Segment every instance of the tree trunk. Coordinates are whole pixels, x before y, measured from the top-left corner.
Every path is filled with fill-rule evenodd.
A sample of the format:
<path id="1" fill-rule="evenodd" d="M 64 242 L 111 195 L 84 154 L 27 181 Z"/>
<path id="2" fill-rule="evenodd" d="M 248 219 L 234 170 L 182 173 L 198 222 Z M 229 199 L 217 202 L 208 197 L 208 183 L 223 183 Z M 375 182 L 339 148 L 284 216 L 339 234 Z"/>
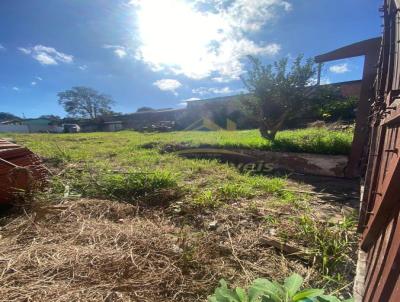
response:
<path id="1" fill-rule="evenodd" d="M 262 121 L 260 125 L 259 129 L 261 136 L 269 140 L 274 140 L 277 133 L 281 128 L 286 120 L 288 115 L 289 115 L 289 111 L 285 111 L 281 116 L 277 122 L 277 123 L 272 126 L 268 125 L 267 121 Z"/>
<path id="2" fill-rule="evenodd" d="M 265 125 L 265 123 L 262 123 L 259 128 L 260 133 L 262 137 L 268 140 L 274 140 L 276 135 L 277 131 L 273 132 L 275 131 L 270 130 L 268 126 Z"/>

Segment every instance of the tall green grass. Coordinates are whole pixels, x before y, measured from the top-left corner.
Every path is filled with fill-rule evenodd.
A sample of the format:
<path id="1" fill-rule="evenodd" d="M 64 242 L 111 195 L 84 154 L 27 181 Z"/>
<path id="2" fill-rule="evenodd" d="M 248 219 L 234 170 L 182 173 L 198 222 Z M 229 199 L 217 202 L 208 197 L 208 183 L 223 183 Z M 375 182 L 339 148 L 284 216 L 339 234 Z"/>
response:
<path id="1" fill-rule="evenodd" d="M 255 149 L 271 151 L 278 151 L 299 152 L 338 155 L 342 154 L 346 155 L 349 154 L 353 137 L 353 130 L 348 130 L 340 131 L 323 128 L 305 128 L 307 129 L 287 130 L 278 133 L 274 141 L 267 140 L 261 136 L 258 130 L 230 131 L 200 132 L 201 131 L 183 132 L 176 132 L 163 135 L 157 134 L 150 134 L 145 138 L 152 138 L 159 144 L 184 144 L 188 146 L 197 147 L 205 146 L 219 148 L 238 148 Z"/>

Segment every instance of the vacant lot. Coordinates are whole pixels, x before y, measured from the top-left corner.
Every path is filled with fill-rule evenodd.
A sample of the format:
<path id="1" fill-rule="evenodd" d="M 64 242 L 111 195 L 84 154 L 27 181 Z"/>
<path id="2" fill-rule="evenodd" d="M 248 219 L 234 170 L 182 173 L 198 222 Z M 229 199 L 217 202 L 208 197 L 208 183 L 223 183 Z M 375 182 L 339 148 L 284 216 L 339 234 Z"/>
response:
<path id="1" fill-rule="evenodd" d="M 224 132 L 183 132 L 159 134 L 147 134 L 132 132 L 54 135 L 46 134 L 11 136 L 19 143 L 27 146 L 43 157 L 52 174 L 49 192 L 36 194 L 31 205 L 14 209 L 0 220 L 0 298 L 7 300 L 48 301 L 204 301 L 217 285 L 219 279 L 223 277 L 236 285 L 243 285 L 260 276 L 281 280 L 292 272 L 297 272 L 305 277 L 308 285 L 323 287 L 329 292 L 346 294 L 351 291 L 355 257 L 355 212 L 351 206 L 356 196 L 352 194 L 352 183 L 346 180 L 338 190 L 339 181 L 314 179 L 295 175 L 279 176 L 242 173 L 233 166 L 210 160 L 193 160 L 181 158 L 173 153 L 161 153 L 159 146 L 165 144 L 184 143 L 195 146 L 204 145 L 315 152 L 330 154 L 345 154 L 349 149 L 352 136 L 351 132 L 337 132 L 320 129 L 281 132 L 274 143 L 263 140 L 256 131 Z M 270 245 L 273 240 L 290 245 L 299 251 L 286 252 Z"/>

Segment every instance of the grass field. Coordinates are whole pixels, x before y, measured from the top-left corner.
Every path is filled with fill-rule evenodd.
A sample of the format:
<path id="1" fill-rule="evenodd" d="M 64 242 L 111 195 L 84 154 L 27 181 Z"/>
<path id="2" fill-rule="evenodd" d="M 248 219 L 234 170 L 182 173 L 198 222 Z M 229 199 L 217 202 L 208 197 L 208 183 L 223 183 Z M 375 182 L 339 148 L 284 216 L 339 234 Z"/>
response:
<path id="1" fill-rule="evenodd" d="M 186 143 L 195 146 L 202 145 L 341 154 L 348 152 L 352 136 L 351 132 L 336 132 L 323 129 L 307 129 L 281 132 L 274 143 L 262 139 L 257 131 L 215 132 L 140 133 L 127 131 L 115 133 L 7 135 L 43 157 L 52 174 L 51 186 L 47 193 L 36 195 L 38 207 L 32 206 L 22 215 L 17 213 L 1 219 L 0 256 L 14 260 L 4 265 L 13 273 L 1 275 L 0 280 L 4 285 L 0 291 L 0 295 L 9 298 L 30 298 L 34 300 L 53 300 L 61 291 L 65 301 L 73 300 L 98 301 L 113 297 L 109 301 L 136 301 L 140 296 L 142 301 L 204 301 L 216 286 L 219 279 L 223 277 L 235 284 L 247 284 L 254 278 L 263 276 L 280 280 L 294 271 L 306 276 L 306 284 L 326 288 L 329 292 L 350 293 L 354 266 L 355 237 L 354 232 L 354 213 L 348 209 L 344 211 L 342 205 L 321 203 L 317 194 L 307 193 L 313 188 L 288 177 L 241 173 L 235 167 L 212 160 L 193 160 L 181 158 L 172 153 L 160 153 L 158 148 L 142 148 L 152 143 L 161 144 Z M 285 256 L 259 239 L 266 237 L 273 237 L 308 251 L 308 257 Z M 18 285 L 24 294 L 17 297 L 13 288 Z M 330 214 L 321 219 L 321 214 L 329 208 Z M 339 218 L 334 223 L 325 217 Z"/>

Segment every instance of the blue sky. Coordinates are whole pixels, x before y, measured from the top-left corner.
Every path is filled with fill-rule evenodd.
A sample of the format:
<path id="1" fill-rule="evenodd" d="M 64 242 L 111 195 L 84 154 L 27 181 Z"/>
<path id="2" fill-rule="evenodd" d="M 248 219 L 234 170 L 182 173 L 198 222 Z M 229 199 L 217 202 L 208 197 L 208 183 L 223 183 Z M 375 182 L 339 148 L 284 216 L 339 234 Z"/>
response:
<path id="1" fill-rule="evenodd" d="M 112 96 L 116 103 L 113 109 L 119 112 L 130 113 L 142 106 L 157 108 L 178 108 L 184 106 L 186 100 L 203 99 L 240 93 L 244 88 L 238 77 L 246 71 L 246 55 L 257 55 L 266 63 L 286 56 L 293 57 L 302 52 L 307 57 L 314 56 L 351 43 L 380 35 L 381 30 L 378 10 L 381 0 L 171 0 L 1 0 L 0 8 L 0 111 L 31 117 L 47 114 L 66 115 L 57 102 L 57 93 L 75 86 L 88 86 Z M 336 82 L 361 78 L 363 59 L 355 58 L 324 65 L 323 82 Z"/>

